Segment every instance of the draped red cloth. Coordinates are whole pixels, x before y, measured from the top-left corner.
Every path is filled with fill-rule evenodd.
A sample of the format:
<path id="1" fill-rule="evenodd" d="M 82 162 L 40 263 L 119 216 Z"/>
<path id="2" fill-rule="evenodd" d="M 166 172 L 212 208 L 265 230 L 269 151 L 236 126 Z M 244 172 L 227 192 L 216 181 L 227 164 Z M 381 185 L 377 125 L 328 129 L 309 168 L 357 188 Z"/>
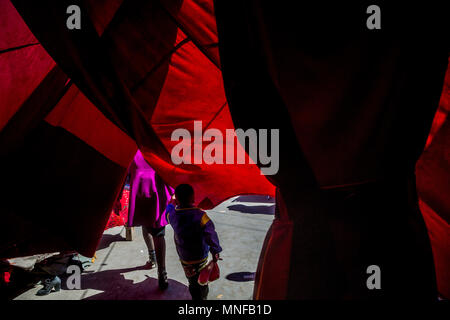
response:
<path id="1" fill-rule="evenodd" d="M 365 27 L 363 15 L 369 3 L 323 3 L 305 2 L 293 4 L 250 1 L 239 3 L 215 0 L 221 65 L 230 110 L 235 126 L 247 128 L 281 127 L 283 138 L 280 144 L 280 171 L 270 180 L 278 187 L 276 218 L 265 242 L 256 278 L 255 297 L 261 299 L 301 299 L 330 298 L 347 299 L 417 297 L 436 299 L 436 284 L 432 253 L 437 265 L 439 292 L 448 297 L 448 283 L 442 267 L 448 259 L 448 227 L 429 212 L 424 213 L 431 237 L 427 235 L 426 226 L 420 214 L 416 191 L 416 172 L 419 195 L 434 203 L 434 209 L 440 217 L 447 217 L 448 190 L 448 136 L 440 129 L 426 151 L 422 154 L 443 87 L 449 52 L 445 22 L 448 18 L 445 8 L 435 4 L 419 8 L 398 3 L 381 4 L 384 17 L 382 30 L 376 33 Z M 366 268 L 372 264 L 380 265 L 384 289 L 371 291 L 366 286 Z M 408 22 L 409 17 L 420 17 L 427 19 L 421 26 Z M 274 260 L 283 262 L 290 267 L 281 274 L 282 267 L 273 266 Z M 443 94 L 447 96 L 448 88 L 445 84 Z"/>
<path id="2" fill-rule="evenodd" d="M 139 147 L 149 163 L 168 184 L 175 186 L 187 181 L 195 187 L 197 202 L 207 209 L 232 196 L 240 194 L 274 194 L 274 188 L 254 164 L 234 165 L 173 165 L 169 153 L 175 143 L 171 141 L 171 132 L 177 128 L 185 128 L 193 132 L 193 120 L 202 120 L 202 129 L 215 128 L 223 131 L 234 128 L 224 94 L 219 62 L 212 1 L 71 1 L 30 3 L 26 1 L 1 1 L 0 61 L 1 69 L 1 118 L 2 170 L 6 177 L 2 192 L 6 205 L 4 222 L 15 227 L 2 236 L 2 256 L 24 255 L 47 250 L 74 249 L 87 256 L 92 256 L 124 179 L 128 166 Z M 75 34 L 66 28 L 66 6 L 78 3 L 82 9 L 83 28 Z M 43 208 L 39 199 L 50 196 L 53 200 Z M 233 152 L 242 147 L 236 142 Z"/>
<path id="3" fill-rule="evenodd" d="M 435 115 L 425 149 L 418 162 L 416 168 L 418 193 L 421 199 L 419 203 L 425 222 L 427 226 L 432 246 L 436 270 L 437 283 L 439 292 L 445 297 L 450 298 L 450 203 L 448 195 L 450 191 L 450 179 L 448 179 L 450 164 L 450 119 L 449 115 L 450 111 L 450 58 L 448 67 L 438 109 Z"/>
<path id="4" fill-rule="evenodd" d="M 105 230 L 115 227 L 120 226 L 125 226 L 128 220 L 129 204 L 130 191 L 128 188 L 124 188 L 123 192 L 122 190 L 122 195 L 119 202 L 120 202 L 120 208 L 118 208 L 115 212 L 111 212 L 110 216 L 106 225 Z"/>
<path id="5" fill-rule="evenodd" d="M 295 206 L 292 201 L 309 203 L 307 190 L 318 187 L 327 188 L 363 182 L 393 175 L 399 167 L 412 171 L 423 148 L 438 103 L 448 52 L 443 53 L 438 43 L 427 42 L 421 29 L 416 35 L 420 45 L 401 37 L 391 39 L 396 45 L 372 35 L 341 37 L 354 20 L 343 23 L 334 12 L 349 13 L 362 7 L 305 8 L 304 13 L 283 8 L 286 19 L 274 29 L 269 20 L 262 25 L 249 20 L 250 4 L 227 4 L 217 15 L 222 32 L 220 55 L 213 2 L 209 0 L 96 1 L 92 0 L 50 1 L 0 0 L 0 135 L 2 218 L 7 228 L 0 235 L 0 256 L 7 257 L 70 249 L 92 257 L 137 147 L 148 162 L 169 185 L 190 182 L 196 188 L 197 200 L 208 208 L 236 194 L 275 194 L 275 186 L 279 187 L 278 212 L 288 219 L 312 208 Z M 240 127 L 283 128 L 280 173 L 268 181 L 254 164 L 238 165 L 174 165 L 169 156 L 174 143 L 169 137 L 175 128 L 186 128 L 193 132 L 193 120 L 202 120 L 202 129 L 217 128 L 225 135 L 225 130 Z M 439 291 L 448 298 L 449 247 L 448 242 L 449 204 L 449 150 L 448 91 L 448 75 L 427 148 L 416 166 L 418 192 L 426 207 L 422 207 L 433 247 Z M 328 245 L 329 241 L 310 231 L 322 224 L 311 217 L 302 217 L 295 227 L 286 220 L 274 224 L 268 237 L 271 246 L 261 256 L 265 277 L 260 271 L 256 291 L 259 298 L 298 297 L 298 292 L 286 285 L 293 275 L 292 261 L 301 262 L 296 235 L 301 234 L 317 247 L 309 253 Z M 67 30 L 65 8 L 77 3 L 82 11 L 82 30 Z M 281 282 L 265 259 L 270 256 L 286 263 Z M 311 30 L 311 22 L 319 36 L 312 37 L 297 30 Z M 408 105 L 430 106 L 415 113 Z M 414 93 L 401 98 L 405 84 Z M 314 26 L 311 20 L 319 10 L 321 17 Z M 258 9 L 253 17 L 268 15 Z M 423 30 L 433 29 L 436 19 Z M 281 9 L 274 4 L 274 17 Z M 256 26 L 262 30 L 249 35 Z M 233 42 L 226 34 L 236 34 Z M 334 23 L 331 34 L 327 26 Z M 303 50 L 291 50 L 296 45 Z M 52 199 L 43 204 L 42 198 Z"/>

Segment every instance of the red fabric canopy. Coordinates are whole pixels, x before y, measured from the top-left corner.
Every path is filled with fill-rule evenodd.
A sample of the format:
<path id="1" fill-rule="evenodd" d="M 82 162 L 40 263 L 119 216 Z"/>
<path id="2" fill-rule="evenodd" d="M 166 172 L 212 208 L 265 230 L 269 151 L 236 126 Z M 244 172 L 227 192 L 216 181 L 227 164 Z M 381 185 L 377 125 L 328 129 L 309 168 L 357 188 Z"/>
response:
<path id="1" fill-rule="evenodd" d="M 176 1 L 131 1 L 123 4 L 119 1 L 86 1 L 87 15 L 83 17 L 84 39 L 72 39 L 65 27 L 65 16 L 66 3 L 39 5 L 43 12 L 38 12 L 25 1 L 14 2 L 41 41 L 45 42 L 45 49 L 34 36 L 10 1 L 0 0 L 0 12 L 2 24 L 0 61 L 2 73 L 0 87 L 2 99 L 1 113 L 2 143 L 13 145 L 12 141 L 21 141 L 11 150 L 2 150 L 9 167 L 5 166 L 1 170 L 15 170 L 3 195 L 18 193 L 27 183 L 27 196 L 32 188 L 37 193 L 46 186 L 45 194 L 60 198 L 57 205 L 46 208 L 48 217 L 30 217 L 29 208 L 22 208 L 15 203 L 10 204 L 11 224 L 22 224 L 29 220 L 39 220 L 34 230 L 17 228 L 8 238 L 2 255 L 23 254 L 50 249 L 46 243 L 50 240 L 52 249 L 74 249 L 88 256 L 93 254 L 128 166 L 137 149 L 137 143 L 151 166 L 172 186 L 188 181 L 195 187 L 197 202 L 208 208 L 234 195 L 255 193 L 274 195 L 274 188 L 254 164 L 234 165 L 187 165 L 175 166 L 170 160 L 170 151 L 175 143 L 170 140 L 173 129 L 185 128 L 193 132 L 193 120 L 202 120 L 203 132 L 208 128 L 217 128 L 225 134 L 225 129 L 234 129 L 224 93 L 217 48 L 217 38 L 212 2 L 186 1 L 181 5 Z M 33 100 L 32 111 L 22 109 L 40 88 L 38 103 L 47 102 L 41 97 L 54 94 L 53 103 L 44 108 Z M 29 246 L 26 242 L 53 226 L 49 233 L 64 241 L 42 239 L 42 243 Z M 89 50 L 98 50 L 106 55 L 96 55 L 104 63 L 87 65 L 80 62 L 93 52 Z M 72 213 L 79 218 L 72 223 L 55 220 Z M 101 192 L 86 191 L 82 186 L 94 181 Z M 34 165 L 20 164 L 26 170 L 19 170 L 17 159 L 26 156 L 26 162 L 34 159 Z M 44 154 L 37 160 L 30 152 L 30 145 Z M 64 149 L 55 149 L 52 138 L 65 145 Z M 56 65 L 53 58 L 66 70 L 71 80 Z M 39 87 L 52 75 L 51 83 L 44 88 Z M 114 166 L 117 172 L 108 171 L 104 166 Z M 94 166 L 91 157 L 104 164 Z M 24 233 L 29 233 L 30 239 L 24 242 Z M 95 47 L 89 47 L 89 41 L 95 41 Z M 85 79 L 86 71 L 94 75 Z M 55 82 L 60 88 L 58 93 L 55 89 Z M 241 147 L 237 142 L 234 151 Z M 95 203 L 98 210 L 90 208 Z M 80 161 L 84 154 L 86 162 Z M 58 185 L 60 192 L 53 190 Z M 37 171 L 43 172 L 38 178 Z M 61 40 L 61 45 L 53 45 Z M 84 220 L 90 223 L 81 225 Z"/>
<path id="2" fill-rule="evenodd" d="M 433 194 L 435 208 L 446 210 L 442 205 L 448 202 L 448 138 L 444 133 L 437 143 L 441 128 L 423 156 L 429 152 L 430 158 L 420 160 L 418 171 L 414 168 L 421 155 L 438 105 L 448 61 L 447 15 L 443 6 L 432 4 L 418 8 L 398 3 L 382 3 L 383 27 L 379 32 L 365 28 L 363 14 L 367 8 L 364 3 L 283 3 L 215 1 L 216 20 L 218 25 L 221 65 L 229 106 L 235 125 L 242 127 L 280 127 L 284 137 L 280 144 L 280 171 L 272 180 L 279 190 L 277 194 L 277 216 L 266 239 L 256 278 L 255 297 L 262 299 L 335 299 L 394 298 L 403 297 L 435 299 L 436 293 L 432 251 L 424 222 L 420 214 L 416 191 L 416 171 L 419 194 Z M 369 264 L 380 265 L 384 290 L 369 291 L 365 284 L 365 271 Z M 434 248 L 435 260 L 448 260 L 442 249 L 449 251 L 445 224 L 439 229 L 434 225 L 435 240 L 445 245 Z M 448 286 L 438 274 L 440 293 L 448 297 Z M 423 18 L 421 25 L 409 22 L 410 16 Z M 434 179 L 440 183 L 433 186 Z"/>

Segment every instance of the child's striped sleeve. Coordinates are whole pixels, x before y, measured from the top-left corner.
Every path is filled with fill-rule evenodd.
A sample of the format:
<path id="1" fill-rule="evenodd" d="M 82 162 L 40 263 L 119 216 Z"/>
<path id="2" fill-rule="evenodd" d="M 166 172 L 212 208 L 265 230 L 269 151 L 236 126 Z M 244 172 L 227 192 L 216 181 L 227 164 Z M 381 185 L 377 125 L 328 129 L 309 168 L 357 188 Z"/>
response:
<path id="1" fill-rule="evenodd" d="M 210 246 L 210 251 L 213 255 L 221 252 L 222 250 L 221 246 L 220 245 L 218 236 L 215 230 L 215 226 L 206 213 L 204 213 L 201 219 L 201 225 L 202 225 L 206 243 Z"/>

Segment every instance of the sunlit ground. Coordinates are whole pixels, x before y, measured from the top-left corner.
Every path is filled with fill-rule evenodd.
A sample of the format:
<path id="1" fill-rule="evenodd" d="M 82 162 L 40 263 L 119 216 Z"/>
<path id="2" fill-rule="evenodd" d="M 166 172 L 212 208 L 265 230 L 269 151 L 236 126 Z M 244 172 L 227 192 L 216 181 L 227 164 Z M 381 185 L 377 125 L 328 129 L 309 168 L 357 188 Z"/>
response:
<path id="1" fill-rule="evenodd" d="M 169 281 L 169 287 L 164 293 L 158 290 L 156 269 L 148 270 L 143 268 L 148 258 L 147 250 L 143 240 L 140 227 L 134 228 L 134 234 L 133 241 L 125 241 L 125 227 L 116 227 L 105 231 L 96 253 L 97 260 L 81 274 L 81 289 L 68 290 L 63 277 L 62 290 L 42 297 L 36 296 L 36 292 L 43 286 L 39 284 L 15 298 L 23 300 L 41 300 L 122 299 L 147 299 L 151 300 L 162 299 L 190 299 L 186 280 L 175 249 L 173 239 L 173 231 L 169 225 L 166 229 L 166 241 L 167 245 L 166 262 Z M 212 210 L 208 210 L 208 214 L 215 224 L 223 250 L 222 256 L 223 260 L 219 262 L 221 278 L 210 284 L 209 299 L 251 299 L 254 285 L 253 274 L 255 272 L 263 240 L 273 218 L 274 207 L 273 200 L 262 196 L 243 196 L 229 199 Z"/>

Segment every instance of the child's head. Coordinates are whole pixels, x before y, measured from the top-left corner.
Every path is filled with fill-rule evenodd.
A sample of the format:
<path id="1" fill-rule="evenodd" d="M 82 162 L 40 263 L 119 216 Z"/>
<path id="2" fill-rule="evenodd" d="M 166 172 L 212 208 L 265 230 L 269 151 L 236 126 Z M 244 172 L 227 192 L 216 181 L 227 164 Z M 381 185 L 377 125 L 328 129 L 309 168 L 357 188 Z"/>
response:
<path id="1" fill-rule="evenodd" d="M 181 184 L 176 187 L 175 191 L 175 195 L 178 202 L 179 202 L 180 206 L 189 206 L 194 204 L 194 190 L 191 185 L 187 184 Z"/>

